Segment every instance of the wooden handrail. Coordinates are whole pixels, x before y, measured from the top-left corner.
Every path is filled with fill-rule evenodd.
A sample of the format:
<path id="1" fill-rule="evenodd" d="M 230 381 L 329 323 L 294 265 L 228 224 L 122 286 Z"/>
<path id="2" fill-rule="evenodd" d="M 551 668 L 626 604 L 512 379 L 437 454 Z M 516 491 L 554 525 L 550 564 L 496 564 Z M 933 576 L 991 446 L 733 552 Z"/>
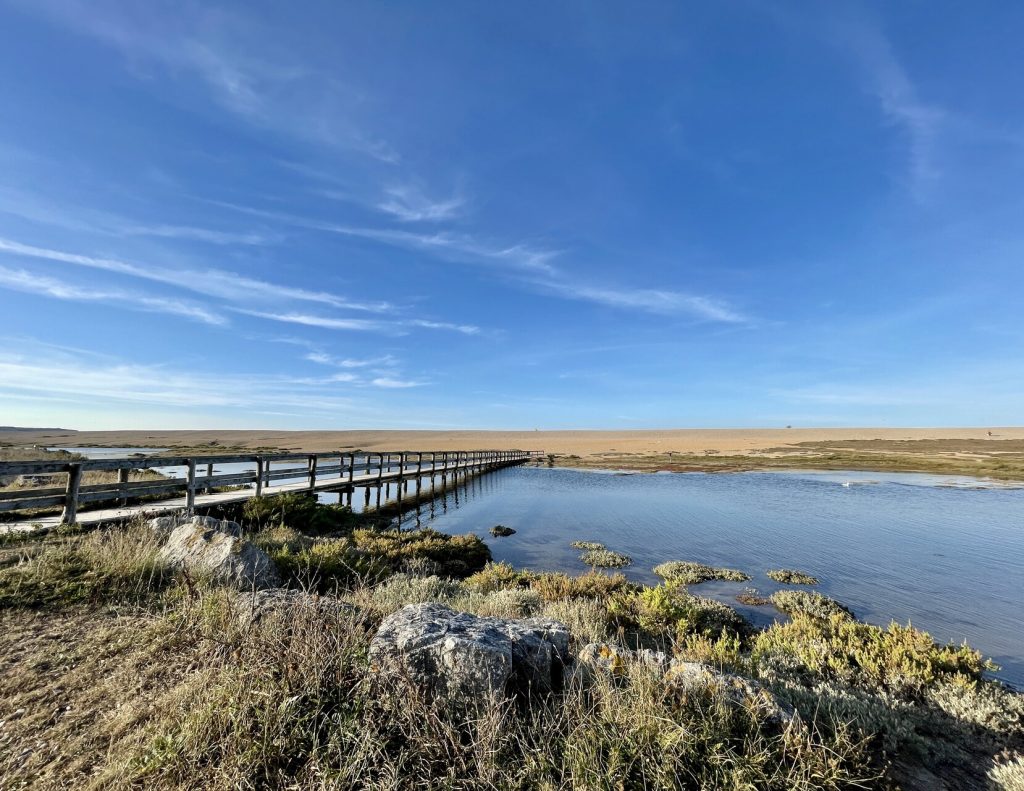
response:
<path id="1" fill-rule="evenodd" d="M 310 491 L 379 486 L 386 482 L 476 469 L 481 471 L 524 462 L 543 454 L 539 451 L 409 451 L 398 452 L 357 452 L 234 454 L 134 457 L 72 461 L 0 461 L 0 477 L 23 475 L 66 476 L 64 485 L 0 492 L 0 511 L 17 511 L 63 505 L 62 523 L 74 523 L 80 504 L 161 495 L 178 496 L 184 489 L 187 509 L 195 508 L 196 494 L 225 486 L 254 486 L 255 496 L 281 493 L 266 491 L 273 481 L 306 479 Z M 172 477 L 130 481 L 130 473 L 158 467 L 184 467 L 187 475 L 183 478 Z M 117 472 L 117 483 L 83 484 L 84 474 L 91 471 Z M 249 470 L 215 473 L 214 464 L 252 464 Z M 304 461 L 303 466 L 271 468 L 271 462 Z M 423 464 L 429 454 L 429 464 Z"/>

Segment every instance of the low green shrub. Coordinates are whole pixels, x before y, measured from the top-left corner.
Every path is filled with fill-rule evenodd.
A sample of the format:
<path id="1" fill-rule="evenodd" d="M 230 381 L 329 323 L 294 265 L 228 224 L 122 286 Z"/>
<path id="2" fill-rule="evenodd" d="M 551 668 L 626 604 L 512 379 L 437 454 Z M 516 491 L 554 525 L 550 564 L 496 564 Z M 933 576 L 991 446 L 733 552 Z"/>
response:
<path id="1" fill-rule="evenodd" d="M 766 575 L 771 579 L 784 584 L 799 585 L 816 585 L 820 583 L 817 578 L 799 571 L 788 569 L 774 569 L 766 572 Z"/>
<path id="2" fill-rule="evenodd" d="M 835 616 L 840 616 L 852 619 L 854 616 L 851 610 L 835 600 L 817 592 L 796 590 L 783 590 L 773 593 L 770 597 L 770 602 L 780 611 L 791 616 L 802 614 L 825 619 Z"/>
<path id="3" fill-rule="evenodd" d="M 246 501 L 241 510 L 241 522 L 254 530 L 283 526 L 308 534 L 318 534 L 348 531 L 363 521 L 362 517 L 353 513 L 349 507 L 339 504 L 321 504 L 314 493 L 295 492 L 266 497 L 255 497 Z"/>
<path id="4" fill-rule="evenodd" d="M 654 637 L 664 636 L 681 639 L 690 634 L 696 634 L 717 637 L 723 633 L 740 636 L 748 635 L 751 630 L 750 624 L 732 608 L 718 601 L 692 595 L 679 585 L 668 583 L 653 587 L 646 587 L 634 592 L 622 592 L 613 594 L 608 604 L 609 613 L 621 627 L 638 629 Z"/>
<path id="5" fill-rule="evenodd" d="M 748 581 L 750 576 L 739 570 L 721 567 L 713 567 L 694 562 L 684 561 L 668 561 L 653 568 L 655 574 L 667 581 L 690 585 L 712 580 Z"/>
<path id="6" fill-rule="evenodd" d="M 623 574 L 608 574 L 594 570 L 574 576 L 557 572 L 543 573 L 534 575 L 528 584 L 546 601 L 557 601 L 576 598 L 595 598 L 604 599 L 616 592 L 638 587 L 628 581 Z"/>
<path id="7" fill-rule="evenodd" d="M 884 689 L 895 694 L 912 695 L 941 682 L 973 687 L 991 665 L 985 662 L 979 652 L 967 646 L 939 645 L 927 634 L 911 627 L 892 623 L 886 629 L 855 621 L 844 613 L 823 618 L 796 611 L 790 623 L 776 624 L 755 636 L 752 653 L 753 660 L 771 663 L 779 657 L 795 660 L 801 670 L 812 676 L 869 688 Z"/>
<path id="8" fill-rule="evenodd" d="M 570 546 L 575 549 L 585 551 L 591 551 L 602 550 L 606 548 L 603 543 L 578 540 L 570 542 Z"/>
<path id="9" fill-rule="evenodd" d="M 356 529 L 350 534 L 355 549 L 379 559 L 395 570 L 402 570 L 403 564 L 409 561 L 428 560 L 434 564 L 434 571 L 438 576 L 466 577 L 482 569 L 491 558 L 490 548 L 473 533 L 453 536 L 427 528 L 411 531 Z"/>
<path id="10" fill-rule="evenodd" d="M 499 590 L 518 587 L 527 587 L 535 576 L 530 572 L 516 570 L 512 565 L 505 562 L 489 562 L 482 569 L 465 579 L 464 584 L 468 590 L 480 593 L 488 593 Z"/>
<path id="11" fill-rule="evenodd" d="M 581 559 L 585 564 L 594 568 L 623 568 L 631 565 L 633 561 L 629 556 L 607 549 L 602 549 L 598 550 L 590 550 L 586 551 L 581 555 Z"/>

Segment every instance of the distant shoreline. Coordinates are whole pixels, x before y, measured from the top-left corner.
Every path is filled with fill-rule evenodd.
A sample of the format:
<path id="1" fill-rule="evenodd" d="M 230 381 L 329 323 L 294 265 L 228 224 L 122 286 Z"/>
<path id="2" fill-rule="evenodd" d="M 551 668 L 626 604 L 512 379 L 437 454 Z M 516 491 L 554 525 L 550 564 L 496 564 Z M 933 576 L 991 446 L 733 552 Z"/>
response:
<path id="1" fill-rule="evenodd" d="M 682 429 L 619 431 L 394 431 L 380 430 L 334 431 L 211 430 L 175 431 L 143 430 L 108 431 L 0 430 L 0 445 L 59 447 L 164 447 L 192 452 L 219 453 L 252 450 L 288 450 L 320 452 L 427 450 L 518 449 L 544 451 L 553 466 L 646 471 L 707 472 L 813 469 L 965 475 L 1007 481 L 1024 481 L 1024 427 L 974 427 L 970 428 L 900 428 Z"/>

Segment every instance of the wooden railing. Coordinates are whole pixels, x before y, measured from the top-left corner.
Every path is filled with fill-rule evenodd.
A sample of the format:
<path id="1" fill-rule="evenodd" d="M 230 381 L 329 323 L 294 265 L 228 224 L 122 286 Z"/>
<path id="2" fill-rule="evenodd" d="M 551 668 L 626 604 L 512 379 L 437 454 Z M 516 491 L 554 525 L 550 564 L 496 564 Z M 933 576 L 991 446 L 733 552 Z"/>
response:
<path id="1" fill-rule="evenodd" d="M 194 456 L 153 456 L 75 461 L 22 461 L 0 462 L 0 478 L 23 475 L 52 477 L 66 476 L 59 486 L 14 489 L 0 492 L 0 512 L 62 507 L 61 523 L 74 524 L 80 505 L 108 501 L 124 502 L 142 497 L 163 498 L 186 496 L 185 508 L 194 509 L 197 494 L 224 487 L 252 487 L 252 496 L 283 493 L 269 489 L 276 483 L 301 483 L 311 491 L 334 491 L 357 487 L 375 487 L 386 482 L 408 478 L 493 469 L 522 463 L 538 455 L 537 451 L 507 450 L 477 450 L 473 451 L 412 451 L 373 453 L 285 453 Z M 131 481 L 131 472 L 155 468 L 178 468 L 184 470 L 184 477 L 168 476 Z M 87 471 L 117 472 L 117 481 L 92 484 L 82 483 Z M 247 469 L 216 474 L 214 465 L 245 464 Z M 289 486 L 287 491 L 296 491 L 296 486 Z"/>

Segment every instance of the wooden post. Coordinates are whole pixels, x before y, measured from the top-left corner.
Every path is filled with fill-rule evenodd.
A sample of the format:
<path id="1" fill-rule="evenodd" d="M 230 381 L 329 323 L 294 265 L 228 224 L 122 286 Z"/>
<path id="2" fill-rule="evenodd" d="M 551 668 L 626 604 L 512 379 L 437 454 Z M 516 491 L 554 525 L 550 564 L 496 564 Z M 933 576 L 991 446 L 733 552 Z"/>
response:
<path id="1" fill-rule="evenodd" d="M 210 483 L 209 479 L 213 477 L 214 471 L 214 467 L 213 463 L 208 463 L 207 466 L 206 476 L 208 480 L 204 488 L 205 493 L 210 493 L 212 489 L 211 481 Z"/>
<path id="2" fill-rule="evenodd" d="M 318 458 L 315 454 L 311 454 L 308 458 L 308 467 L 309 487 L 311 491 L 315 490 L 317 475 Z"/>
<path id="3" fill-rule="evenodd" d="M 118 483 L 123 484 L 127 483 L 129 479 L 129 468 L 118 468 Z M 127 496 L 121 498 L 120 503 L 123 506 L 127 506 L 128 500 Z"/>
<path id="4" fill-rule="evenodd" d="M 74 524 L 77 516 L 78 496 L 82 475 L 82 468 L 80 464 L 71 464 L 68 468 L 68 476 L 64 507 L 61 518 L 61 524 Z"/>
<path id="5" fill-rule="evenodd" d="M 196 482 L 196 463 L 195 459 L 189 459 L 187 463 L 187 470 L 186 511 L 191 514 L 195 506 Z"/>
<path id="6" fill-rule="evenodd" d="M 262 495 L 264 470 L 264 462 L 262 457 L 257 457 L 256 462 L 256 472 L 255 495 L 258 497 Z"/>
<path id="7" fill-rule="evenodd" d="M 350 483 L 353 481 L 354 475 L 355 453 L 349 454 L 348 476 L 348 480 Z"/>
<path id="8" fill-rule="evenodd" d="M 271 485 L 271 466 L 272 462 L 268 459 L 265 463 L 266 485 L 269 488 Z"/>
<path id="9" fill-rule="evenodd" d="M 379 458 L 378 473 L 378 496 L 379 492 L 380 483 L 382 480 L 384 472 L 384 454 L 377 454 Z"/>

